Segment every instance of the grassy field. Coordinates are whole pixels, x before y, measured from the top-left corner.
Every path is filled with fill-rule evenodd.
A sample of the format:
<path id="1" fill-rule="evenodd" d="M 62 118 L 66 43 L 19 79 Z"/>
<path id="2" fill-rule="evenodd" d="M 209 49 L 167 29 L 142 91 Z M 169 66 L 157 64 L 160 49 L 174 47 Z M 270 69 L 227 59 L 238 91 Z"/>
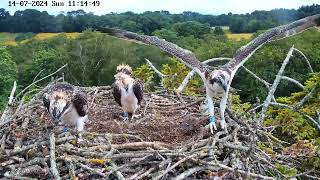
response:
<path id="1" fill-rule="evenodd" d="M 42 40 L 49 39 L 54 37 L 60 34 L 61 33 L 41 33 L 37 34 L 33 37 L 30 39 L 23 40 L 18 42 L 18 41 L 15 40 L 17 36 L 21 35 L 21 33 L 0 33 L 0 45 L 12 45 L 14 46 L 18 44 L 19 43 L 25 43 L 31 40 L 31 39 Z M 237 34 L 229 33 L 227 32 L 226 34 L 228 38 L 233 40 L 238 41 L 242 39 L 249 39 L 251 38 L 253 34 L 251 33 L 243 33 Z M 65 33 L 68 38 L 74 38 L 78 37 L 80 33 L 74 32 L 76 33 Z"/>
<path id="2" fill-rule="evenodd" d="M 49 39 L 54 37 L 60 34 L 61 33 L 41 33 L 37 34 L 33 37 L 30 39 L 28 39 L 18 42 L 15 40 L 17 36 L 21 35 L 21 33 L 2 33 L 4 32 L 0 33 L 0 45 L 12 45 L 14 46 L 18 44 L 19 43 L 25 43 L 31 40 L 31 39 L 42 40 Z M 80 33 L 74 32 L 76 33 L 65 33 L 68 38 L 74 38 L 78 37 Z"/>
<path id="3" fill-rule="evenodd" d="M 232 33 L 228 33 L 226 34 L 228 38 L 233 40 L 238 41 L 242 39 L 251 39 L 251 38 L 253 34 L 254 33 L 242 33 L 236 34 Z"/>

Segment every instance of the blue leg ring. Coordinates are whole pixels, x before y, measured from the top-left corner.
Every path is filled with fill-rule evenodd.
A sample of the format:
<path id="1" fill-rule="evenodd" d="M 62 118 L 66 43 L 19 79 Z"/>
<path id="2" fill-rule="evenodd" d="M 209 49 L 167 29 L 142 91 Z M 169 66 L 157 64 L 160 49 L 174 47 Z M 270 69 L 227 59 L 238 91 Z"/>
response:
<path id="1" fill-rule="evenodd" d="M 124 117 L 128 117 L 128 115 L 129 117 L 128 112 L 124 112 L 123 115 Z"/>
<path id="2" fill-rule="evenodd" d="M 215 123 L 215 117 L 213 116 L 209 116 L 209 119 L 210 123 Z"/>
<path id="3" fill-rule="evenodd" d="M 68 127 L 65 126 L 63 130 L 63 132 L 68 132 Z"/>

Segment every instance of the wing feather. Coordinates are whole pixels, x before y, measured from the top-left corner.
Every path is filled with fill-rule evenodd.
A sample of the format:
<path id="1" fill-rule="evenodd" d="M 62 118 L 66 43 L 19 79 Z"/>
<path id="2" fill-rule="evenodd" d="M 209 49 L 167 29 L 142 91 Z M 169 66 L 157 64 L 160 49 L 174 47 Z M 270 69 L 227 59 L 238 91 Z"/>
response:
<path id="1" fill-rule="evenodd" d="M 113 83 L 112 88 L 113 86 L 113 96 L 116 102 L 121 106 L 122 106 L 121 101 L 121 90 L 119 86 L 118 87 L 117 83 Z"/>
<path id="2" fill-rule="evenodd" d="M 88 111 L 88 104 L 86 96 L 84 93 L 77 91 L 72 98 L 72 102 L 76 109 L 79 115 L 83 117 L 83 116 L 87 115 Z"/>
<path id="3" fill-rule="evenodd" d="M 189 67 L 192 69 L 197 68 L 202 72 L 205 72 L 206 68 L 205 67 L 196 57 L 191 51 L 184 49 L 173 43 L 166 41 L 155 36 L 139 35 L 139 34 L 123 30 L 118 29 L 110 28 L 99 27 L 98 30 L 100 31 L 116 37 L 122 38 L 126 38 L 147 44 L 152 45 L 153 45 L 170 54 L 177 57 L 178 58 Z"/>
<path id="4" fill-rule="evenodd" d="M 281 26 L 273 28 L 260 35 L 244 46 L 239 49 L 233 59 L 223 66 L 228 68 L 235 69 L 239 67 L 258 49 L 263 45 L 268 42 L 291 36 L 292 36 L 305 30 L 309 28 L 320 24 L 320 14 L 310 16 L 293 22 L 286 25 Z"/>
<path id="5" fill-rule="evenodd" d="M 144 85 L 143 81 L 139 79 L 135 79 L 133 86 L 133 91 L 135 95 L 138 100 L 138 104 L 140 105 L 142 100 L 143 100 L 144 86 Z"/>

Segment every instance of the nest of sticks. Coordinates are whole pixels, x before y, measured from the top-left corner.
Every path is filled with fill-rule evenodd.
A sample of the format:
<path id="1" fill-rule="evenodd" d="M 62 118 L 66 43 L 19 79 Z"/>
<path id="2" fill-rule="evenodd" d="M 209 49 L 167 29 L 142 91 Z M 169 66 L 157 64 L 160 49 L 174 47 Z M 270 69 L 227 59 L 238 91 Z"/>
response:
<path id="1" fill-rule="evenodd" d="M 146 93 L 140 109 L 141 118 L 131 121 L 123 121 L 120 108 L 113 99 L 111 87 L 82 87 L 83 91 L 87 93 L 89 104 L 89 116 L 90 122 L 86 124 L 86 131 L 83 136 L 84 140 L 80 145 L 76 143 L 75 131 L 63 132 L 60 127 L 46 128 L 51 122 L 41 100 L 42 93 L 49 85 L 27 102 L 16 102 L 10 105 L 11 114 L 5 121 L 0 123 L 0 178 L 7 179 L 75 179 L 189 179 L 210 179 L 217 177 L 224 179 L 254 178 L 271 179 L 268 175 L 272 172 L 274 176 L 285 177 L 273 166 L 280 157 L 272 157 L 256 146 L 256 142 L 268 140 L 278 144 L 277 139 L 273 139 L 271 135 L 257 126 L 253 119 L 245 119 L 228 109 L 226 117 L 228 126 L 228 132 L 216 130 L 212 135 L 206 126 L 208 122 L 208 115 L 202 112 L 200 107 L 205 97 L 193 97 L 183 96 L 183 104 L 177 97 L 163 93 Z"/>

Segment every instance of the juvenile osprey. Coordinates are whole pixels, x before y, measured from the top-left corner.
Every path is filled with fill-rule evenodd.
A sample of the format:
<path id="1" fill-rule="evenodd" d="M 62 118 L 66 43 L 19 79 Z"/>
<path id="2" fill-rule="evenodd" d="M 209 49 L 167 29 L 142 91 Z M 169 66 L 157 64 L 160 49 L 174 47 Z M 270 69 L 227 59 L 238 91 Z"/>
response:
<path id="1" fill-rule="evenodd" d="M 113 95 L 116 102 L 122 107 L 124 120 L 128 120 L 129 116 L 131 116 L 131 120 L 140 115 L 135 115 L 136 110 L 137 110 L 140 105 L 143 98 L 143 83 L 142 81 L 138 79 L 134 79 L 132 74 L 132 70 L 130 66 L 121 64 L 117 68 L 117 74 L 114 76 L 116 81 L 114 82 L 113 87 Z"/>
<path id="2" fill-rule="evenodd" d="M 220 124 L 222 128 L 226 130 L 225 116 L 224 115 L 229 91 L 232 80 L 239 67 L 245 63 L 254 52 L 266 43 L 291 36 L 301 32 L 306 29 L 320 24 L 320 14 L 304 18 L 286 25 L 281 26 L 271 29 L 260 35 L 246 45 L 240 48 L 231 61 L 217 69 L 213 69 L 202 64 L 191 51 L 182 48 L 177 45 L 154 36 L 149 36 L 112 28 L 97 28 L 101 31 L 120 38 L 126 38 L 147 44 L 156 46 L 179 59 L 189 67 L 197 72 L 202 79 L 206 88 L 206 94 L 208 102 L 210 129 L 213 133 L 213 127 L 216 129 L 215 123 L 213 97 L 217 94 L 224 94 L 220 102 L 220 109 L 221 119 Z"/>
<path id="3" fill-rule="evenodd" d="M 78 140 L 81 141 L 81 134 L 84 129 L 85 123 L 88 119 L 88 105 L 86 97 L 81 91 L 77 89 L 73 85 L 65 83 L 60 83 L 51 87 L 43 96 L 43 101 L 44 105 L 50 114 L 52 119 L 55 124 L 62 124 L 66 127 L 73 127 L 77 130 L 78 134 Z"/>

